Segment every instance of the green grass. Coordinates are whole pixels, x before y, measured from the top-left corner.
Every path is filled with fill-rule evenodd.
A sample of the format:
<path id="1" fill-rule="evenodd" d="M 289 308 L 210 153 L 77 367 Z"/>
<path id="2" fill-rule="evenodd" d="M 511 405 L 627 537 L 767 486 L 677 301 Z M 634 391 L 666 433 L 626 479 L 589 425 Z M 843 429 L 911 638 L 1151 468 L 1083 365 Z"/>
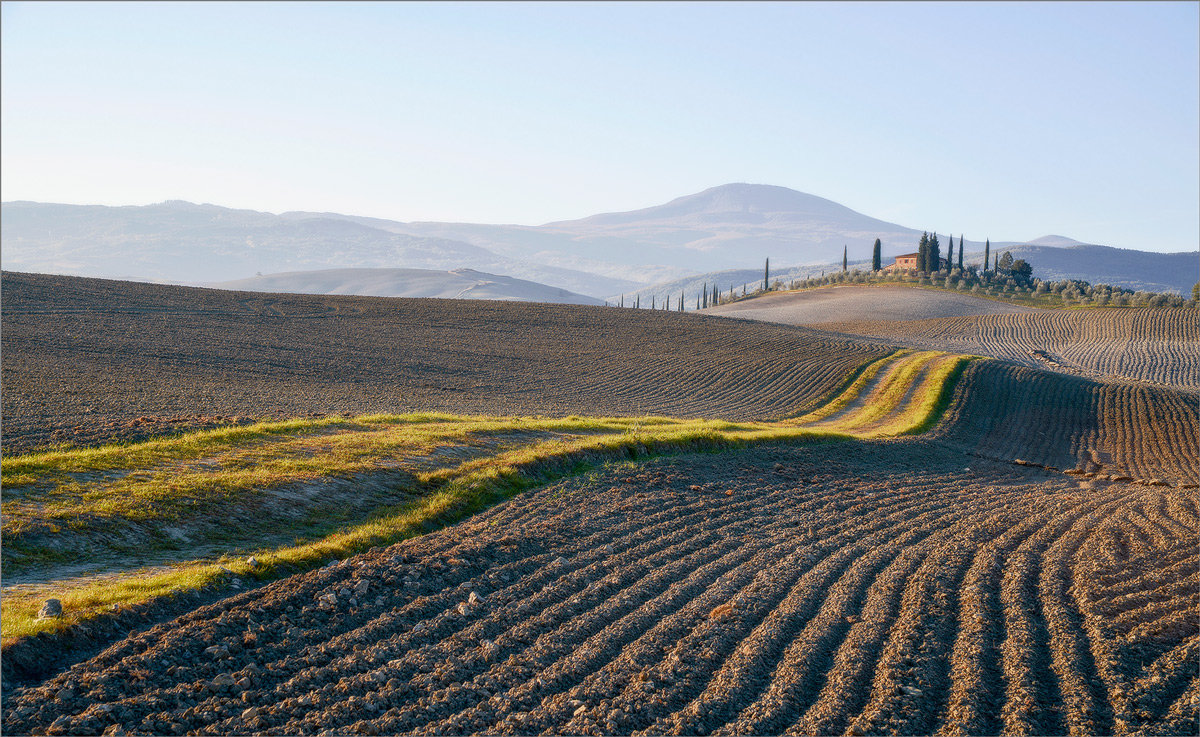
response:
<path id="1" fill-rule="evenodd" d="M 125 606 L 208 587 L 228 587 L 231 574 L 250 580 L 272 580 L 442 527 L 525 490 L 608 463 L 667 453 L 720 450 L 767 442 L 822 442 L 855 436 L 852 428 L 805 428 L 806 417 L 765 423 L 659 417 L 492 417 L 410 414 L 276 422 L 192 433 L 164 439 L 94 448 L 64 449 L 3 459 L 5 570 L 34 570 L 48 575 L 71 560 L 55 547 L 55 540 L 90 540 L 124 566 L 115 575 L 60 580 L 4 592 L 0 628 L 5 640 L 63 628 L 107 611 L 114 604 Z M 384 473 L 402 475 L 394 494 L 387 490 L 363 509 L 310 509 L 308 515 L 272 518 L 261 504 L 270 490 L 327 478 L 369 479 Z M 939 365 L 887 430 L 899 435 L 934 425 L 949 400 L 950 390 L 936 383 L 956 379 L 965 359 L 938 358 Z M 239 513 L 274 527 L 275 543 L 238 547 L 238 537 L 212 530 L 213 522 Z M 203 560 L 164 533 L 166 525 L 193 526 L 230 554 Z M 830 406 L 846 406 L 889 362 L 913 363 L 914 356 L 905 351 L 864 365 Z M 133 551 L 175 551 L 168 568 L 128 571 L 139 559 L 119 537 L 122 529 L 144 532 L 151 540 Z M 60 620 L 36 620 L 37 607 L 48 597 L 60 598 L 68 615 Z M 261 564 L 252 571 L 243 560 L 252 553 Z"/>

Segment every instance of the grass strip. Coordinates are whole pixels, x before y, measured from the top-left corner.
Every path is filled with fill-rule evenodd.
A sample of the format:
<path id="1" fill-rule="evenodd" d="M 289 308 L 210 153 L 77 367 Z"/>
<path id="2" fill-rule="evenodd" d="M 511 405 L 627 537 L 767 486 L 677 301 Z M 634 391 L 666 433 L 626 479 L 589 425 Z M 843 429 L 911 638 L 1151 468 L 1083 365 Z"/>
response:
<path id="1" fill-rule="evenodd" d="M 313 472 L 302 462 L 309 453 L 322 474 L 378 468 L 377 461 L 415 450 L 426 454 L 443 443 L 492 436 L 513 437 L 524 434 L 527 441 L 472 459 L 451 462 L 414 475 L 424 493 L 409 502 L 376 508 L 332 533 L 278 547 L 252 551 L 260 566 L 250 570 L 241 552 L 218 559 L 181 561 L 165 570 L 123 573 L 98 579 L 66 580 L 6 591 L 0 604 L 0 634 L 5 640 L 64 629 L 110 609 L 202 589 L 228 586 L 232 576 L 261 581 L 273 580 L 444 527 L 523 491 L 610 462 L 678 452 L 715 451 L 768 442 L 814 442 L 855 437 L 839 427 L 805 428 L 796 420 L 738 423 L 716 420 L 684 420 L 666 417 L 596 418 L 573 416 L 562 418 L 469 417 L 432 414 L 408 414 L 289 421 L 204 431 L 166 439 L 92 449 L 71 449 L 4 459 L 5 473 L 32 475 L 39 483 L 63 473 L 94 472 L 93 462 L 104 469 L 144 470 L 132 460 L 124 460 L 120 453 L 149 464 L 207 463 L 223 474 L 228 463 L 235 471 L 278 460 L 292 472 Z M 898 417 L 870 434 L 916 434 L 934 426 L 953 398 L 953 386 L 972 357 L 941 358 Z M 924 355 L 893 354 L 864 364 L 845 392 L 831 400 L 843 407 L 889 364 L 899 359 L 907 365 L 895 373 L 915 377 Z M 68 615 L 61 619 L 36 619 L 36 613 L 44 598 L 60 598 Z M 104 489 L 92 489 L 86 502 L 98 514 L 105 509 Z M 287 473 L 266 477 L 252 475 L 246 494 L 259 482 L 274 483 L 291 480 Z M 238 489 L 244 479 L 233 472 L 224 480 Z M 904 395 L 898 382 L 892 391 Z M 50 495 L 51 506 L 61 500 Z"/>
<path id="2" fill-rule="evenodd" d="M 857 397 L 879 372 L 912 351 L 908 349 L 901 349 L 892 352 L 873 361 L 867 362 L 851 373 L 841 385 L 827 396 L 818 408 L 795 419 L 798 423 L 807 423 L 819 421 L 837 413 Z"/>
<path id="3" fill-rule="evenodd" d="M 830 429 L 846 432 L 855 432 L 881 420 L 899 410 L 904 411 L 901 406 L 917 378 L 929 364 L 945 354 L 932 351 L 924 351 L 909 355 L 893 365 L 890 371 L 881 377 L 881 381 L 864 399 L 864 404 L 846 416 L 838 419 L 829 425 Z"/>
<path id="4" fill-rule="evenodd" d="M 63 582 L 7 594 L 0 603 L 3 640 L 62 630 L 109 610 L 113 605 L 130 606 L 156 598 L 227 584 L 234 575 L 250 580 L 269 581 L 444 527 L 523 491 L 615 460 L 642 459 L 667 453 L 723 450 L 757 443 L 787 440 L 834 441 L 849 436 L 785 427 L 717 422 L 680 430 L 669 427 L 651 431 L 586 437 L 567 441 L 550 441 L 429 474 L 427 482 L 442 482 L 439 489 L 412 503 L 374 512 L 368 520 L 310 542 L 254 553 L 260 565 L 252 570 L 244 560 L 227 557 L 214 562 L 183 563 L 166 572 L 121 576 L 74 586 Z M 60 619 L 36 619 L 37 609 L 49 594 L 59 598 L 68 614 Z"/>

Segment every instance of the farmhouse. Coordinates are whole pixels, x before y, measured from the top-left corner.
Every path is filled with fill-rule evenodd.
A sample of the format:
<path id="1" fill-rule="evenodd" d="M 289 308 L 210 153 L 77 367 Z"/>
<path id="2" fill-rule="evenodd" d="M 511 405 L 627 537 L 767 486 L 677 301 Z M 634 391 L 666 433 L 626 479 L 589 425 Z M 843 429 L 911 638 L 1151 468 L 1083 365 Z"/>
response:
<path id="1" fill-rule="evenodd" d="M 919 253 L 913 253 L 896 256 L 894 264 L 887 266 L 885 270 L 898 270 L 916 269 L 918 260 Z"/>
<path id="2" fill-rule="evenodd" d="M 885 271 L 900 270 L 917 269 L 919 253 L 912 253 L 896 256 L 894 263 L 884 268 Z M 940 266 L 945 269 L 947 262 L 943 257 L 940 261 Z"/>

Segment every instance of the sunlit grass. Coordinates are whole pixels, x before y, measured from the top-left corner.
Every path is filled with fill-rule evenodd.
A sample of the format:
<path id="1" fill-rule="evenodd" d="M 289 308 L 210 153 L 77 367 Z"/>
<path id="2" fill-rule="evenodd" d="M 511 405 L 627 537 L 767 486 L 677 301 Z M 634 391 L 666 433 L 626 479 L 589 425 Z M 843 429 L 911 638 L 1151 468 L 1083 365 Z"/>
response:
<path id="1" fill-rule="evenodd" d="M 871 415 L 871 422 L 888 417 L 870 436 L 910 433 L 933 425 L 949 400 L 945 384 L 957 377 L 966 358 L 905 351 L 865 364 L 829 408 L 801 418 L 776 422 L 740 422 L 662 417 L 504 417 L 433 414 L 380 415 L 276 422 L 192 433 L 165 439 L 81 449 L 66 449 L 3 459 L 4 484 L 17 490 L 5 495 L 3 529 L 6 566 L 52 572 L 65 564 L 45 542 L 59 535 L 83 536 L 101 548 L 122 524 L 153 532 L 169 524 L 201 528 L 239 509 L 257 515 L 266 491 L 315 479 L 358 478 L 403 471 L 405 486 L 392 503 L 384 501 L 325 527 L 261 513 L 280 542 L 255 548 L 228 545 L 229 555 L 200 561 L 179 549 L 170 568 L 60 581 L 4 593 L 0 622 L 4 639 L 60 629 L 110 609 L 212 586 L 227 587 L 231 574 L 250 580 L 271 580 L 411 537 L 451 523 L 520 492 L 607 462 L 674 452 L 712 451 L 770 442 L 815 442 L 855 436 L 853 426 L 805 427 L 815 417 L 828 417 L 848 404 L 883 371 L 893 372 L 880 396 L 895 407 L 925 360 L 938 362 L 896 417 Z M 37 608 L 49 596 L 62 600 L 67 616 L 60 620 L 36 620 Z M 128 551 L 114 546 L 110 551 L 124 570 L 140 564 Z M 243 559 L 253 553 L 260 565 L 251 571 Z"/>

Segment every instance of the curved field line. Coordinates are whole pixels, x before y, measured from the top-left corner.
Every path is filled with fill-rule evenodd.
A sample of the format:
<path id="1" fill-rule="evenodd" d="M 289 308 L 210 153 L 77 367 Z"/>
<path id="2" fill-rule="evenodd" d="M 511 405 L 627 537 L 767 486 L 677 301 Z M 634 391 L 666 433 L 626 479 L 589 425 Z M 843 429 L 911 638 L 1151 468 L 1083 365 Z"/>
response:
<path id="1" fill-rule="evenodd" d="M 792 421 L 807 428 L 843 433 L 866 438 L 886 437 L 907 434 L 915 428 L 926 427 L 937 410 L 936 403 L 946 383 L 956 374 L 955 370 L 971 357 L 932 351 L 919 352 L 899 351 L 870 363 L 844 391 L 821 408 Z"/>

